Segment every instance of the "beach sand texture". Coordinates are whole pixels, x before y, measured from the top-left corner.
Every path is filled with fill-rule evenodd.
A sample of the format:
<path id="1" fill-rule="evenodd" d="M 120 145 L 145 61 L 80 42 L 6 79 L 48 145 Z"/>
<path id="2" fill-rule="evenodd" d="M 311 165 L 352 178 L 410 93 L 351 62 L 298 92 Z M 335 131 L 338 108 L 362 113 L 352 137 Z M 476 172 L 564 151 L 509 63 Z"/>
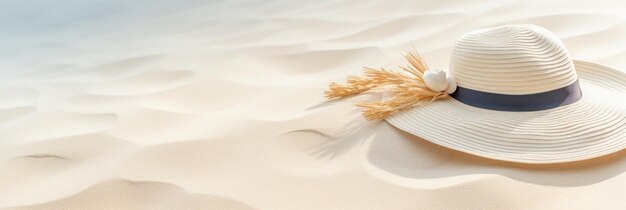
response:
<path id="1" fill-rule="evenodd" d="M 0 1 L 0 167 L 0 209 L 397 209 L 626 209 L 626 158 L 623 152 L 588 161 L 559 165 L 533 166 L 492 161 L 450 150 L 406 134 L 385 123 L 376 124 L 362 119 L 354 102 L 381 98 L 378 92 L 335 102 L 325 102 L 323 92 L 331 81 L 343 81 L 346 75 L 360 74 L 363 66 L 393 68 L 404 63 L 401 53 L 417 48 L 433 68 L 446 67 L 452 46 L 458 36 L 469 30 L 506 24 L 529 23 L 543 26 L 560 36 L 573 57 L 626 71 L 626 5 L 621 1 L 590 0 L 542 1 L 446 1 L 307 1 L 277 0 L 229 1 L 100 0 L 88 1 L 69 0 L 65 1 Z"/>

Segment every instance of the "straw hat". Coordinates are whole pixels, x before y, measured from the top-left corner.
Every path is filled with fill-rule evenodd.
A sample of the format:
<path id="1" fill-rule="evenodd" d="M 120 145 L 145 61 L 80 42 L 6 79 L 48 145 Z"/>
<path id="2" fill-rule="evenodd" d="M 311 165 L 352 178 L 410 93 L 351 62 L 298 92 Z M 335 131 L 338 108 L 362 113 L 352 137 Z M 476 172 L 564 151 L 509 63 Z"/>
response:
<path id="1" fill-rule="evenodd" d="M 440 70 L 429 69 L 422 58 L 417 54 L 411 53 L 406 56 L 410 64 L 403 68 L 408 74 L 379 69 L 366 69 L 364 77 L 350 77 L 345 85 L 332 83 L 326 94 L 327 98 L 341 98 L 384 86 L 392 86 L 393 97 L 384 101 L 357 104 L 364 109 L 364 116 L 370 120 L 384 119 L 395 127 L 434 143 L 456 150 L 487 158 L 514 162 L 540 164 L 569 162 L 588 159 L 619 151 L 626 148 L 626 74 L 611 68 L 588 62 L 573 60 L 557 36 L 542 27 L 531 25 L 507 25 L 499 27 L 477 30 L 463 34 L 457 41 L 453 49 L 448 69 Z"/>

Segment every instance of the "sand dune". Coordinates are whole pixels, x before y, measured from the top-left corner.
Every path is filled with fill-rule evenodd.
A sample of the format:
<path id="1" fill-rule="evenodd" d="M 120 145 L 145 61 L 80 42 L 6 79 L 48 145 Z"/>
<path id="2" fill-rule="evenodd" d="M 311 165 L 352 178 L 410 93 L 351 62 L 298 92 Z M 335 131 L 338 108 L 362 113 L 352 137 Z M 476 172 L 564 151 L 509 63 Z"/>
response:
<path id="1" fill-rule="evenodd" d="M 626 160 L 623 152 L 596 159 L 569 164 L 534 166 L 493 161 L 446 149 L 400 131 L 385 123 L 374 123 L 363 120 L 353 103 L 380 99 L 383 93 L 373 93 L 338 101 L 325 101 L 322 94 L 330 81 L 342 81 L 347 74 L 359 74 L 363 66 L 392 68 L 404 64 L 400 55 L 414 47 L 421 52 L 432 67 L 447 67 L 451 49 L 458 36 L 469 30 L 505 24 L 530 23 L 543 26 L 560 36 L 574 59 L 593 61 L 622 70 L 626 67 L 626 17 L 622 3 L 608 0 L 512 1 L 432 1 L 332 0 L 328 1 L 254 0 L 208 1 L 96 1 L 38 2 L 0 2 L 0 36 L 0 177 L 0 209 L 611 209 L 625 209 L 626 205 L 622 198 L 626 188 Z M 604 84 L 593 84 L 586 88 L 596 88 Z"/>
<path id="2" fill-rule="evenodd" d="M 319 51 L 309 51 L 305 53 L 289 54 L 285 54 L 262 58 L 260 62 L 267 62 L 266 66 L 274 63 L 275 69 L 288 70 L 284 72 L 288 74 L 301 73 L 309 74 L 321 71 L 328 71 L 328 69 L 334 69 L 342 67 L 350 63 L 364 62 L 364 60 L 373 59 L 380 56 L 381 53 L 375 48 L 362 48 L 358 49 L 341 50 Z M 313 65 L 302 66 L 302 63 L 309 63 Z"/>
<path id="3" fill-rule="evenodd" d="M 173 209 L 217 209 L 234 210 L 253 209 L 245 204 L 230 199 L 199 194 L 189 193 L 179 187 L 170 184 L 154 182 L 140 182 L 124 180 L 117 180 L 115 181 L 109 181 L 97 184 L 79 193 L 63 199 L 51 202 L 40 204 L 15 208 L 16 209 L 82 209 L 86 208 L 95 209 Z"/>
<path id="4" fill-rule="evenodd" d="M 459 13 L 455 14 L 444 14 L 422 15 L 395 18 L 389 21 L 346 36 L 332 40 L 330 41 L 339 45 L 346 43 L 360 43 L 365 46 L 369 46 L 373 45 L 380 46 L 387 46 L 406 42 L 406 37 L 419 38 L 448 28 L 463 20 L 465 16 Z M 430 30 L 422 30 L 427 27 Z"/>
<path id="5" fill-rule="evenodd" d="M 9 87 L 0 89 L 0 97 L 4 99 L 0 104 L 0 108 L 4 109 L 7 108 L 15 108 L 19 107 L 32 106 L 36 104 L 37 98 L 39 94 L 35 89 L 29 88 Z"/>
<path id="6" fill-rule="evenodd" d="M 112 126 L 116 119 L 115 115 L 111 114 L 78 114 L 66 112 L 50 112 L 40 111 L 5 124 L 2 128 L 1 138 L 6 140 L 1 143 L 3 145 L 16 144 L 20 144 L 32 141 L 36 141 L 48 138 L 52 138 L 68 136 L 79 134 L 84 134 L 102 131 Z"/>
<path id="7" fill-rule="evenodd" d="M 131 142 L 116 138 L 104 133 L 90 133 L 92 134 L 77 135 L 64 137 L 43 139 L 39 141 L 27 143 L 7 149 L 3 149 L 0 156 L 4 160 L 0 165 L 4 168 L 11 168 L 0 175 L 4 187 L 0 189 L 0 194 L 4 199 L 0 200 L 0 204 L 4 207 L 39 203 L 64 198 L 109 177 L 112 169 L 137 147 Z"/>
<path id="8" fill-rule="evenodd" d="M 166 90 L 186 84 L 194 78 L 193 72 L 183 71 L 172 71 L 170 72 L 156 72 L 144 73 L 130 77 L 117 80 L 100 83 L 89 87 L 86 91 L 87 93 L 97 95 L 139 95 Z"/>

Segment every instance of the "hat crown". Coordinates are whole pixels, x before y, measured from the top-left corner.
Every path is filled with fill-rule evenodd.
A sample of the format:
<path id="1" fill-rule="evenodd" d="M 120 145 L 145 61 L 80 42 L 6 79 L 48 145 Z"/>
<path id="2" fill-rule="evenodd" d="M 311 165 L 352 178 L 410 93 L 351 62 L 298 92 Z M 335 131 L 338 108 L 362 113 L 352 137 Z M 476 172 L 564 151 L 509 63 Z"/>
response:
<path id="1" fill-rule="evenodd" d="M 507 25 L 499 27 L 477 30 L 463 34 L 457 41 L 452 52 L 450 64 L 450 73 L 456 78 L 458 86 L 483 92 L 516 95 L 540 93 L 557 89 L 570 85 L 577 81 L 577 77 L 573 62 L 564 46 L 557 36 L 545 29 L 535 25 Z"/>

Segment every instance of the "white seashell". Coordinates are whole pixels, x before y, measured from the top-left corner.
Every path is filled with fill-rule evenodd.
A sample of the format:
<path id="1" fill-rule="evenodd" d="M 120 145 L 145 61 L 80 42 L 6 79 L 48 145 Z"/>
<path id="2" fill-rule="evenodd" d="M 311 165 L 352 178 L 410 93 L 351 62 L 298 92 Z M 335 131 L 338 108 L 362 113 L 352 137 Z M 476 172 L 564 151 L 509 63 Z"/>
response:
<path id="1" fill-rule="evenodd" d="M 424 72 L 423 79 L 427 87 L 432 90 L 438 92 L 445 91 L 448 87 L 448 80 L 446 76 L 446 72 L 441 70 L 428 70 Z"/>
<path id="2" fill-rule="evenodd" d="M 452 75 L 448 74 L 447 73 L 447 78 L 448 86 L 446 90 L 447 93 L 450 94 L 454 93 L 456 91 L 457 87 L 456 79 Z"/>

